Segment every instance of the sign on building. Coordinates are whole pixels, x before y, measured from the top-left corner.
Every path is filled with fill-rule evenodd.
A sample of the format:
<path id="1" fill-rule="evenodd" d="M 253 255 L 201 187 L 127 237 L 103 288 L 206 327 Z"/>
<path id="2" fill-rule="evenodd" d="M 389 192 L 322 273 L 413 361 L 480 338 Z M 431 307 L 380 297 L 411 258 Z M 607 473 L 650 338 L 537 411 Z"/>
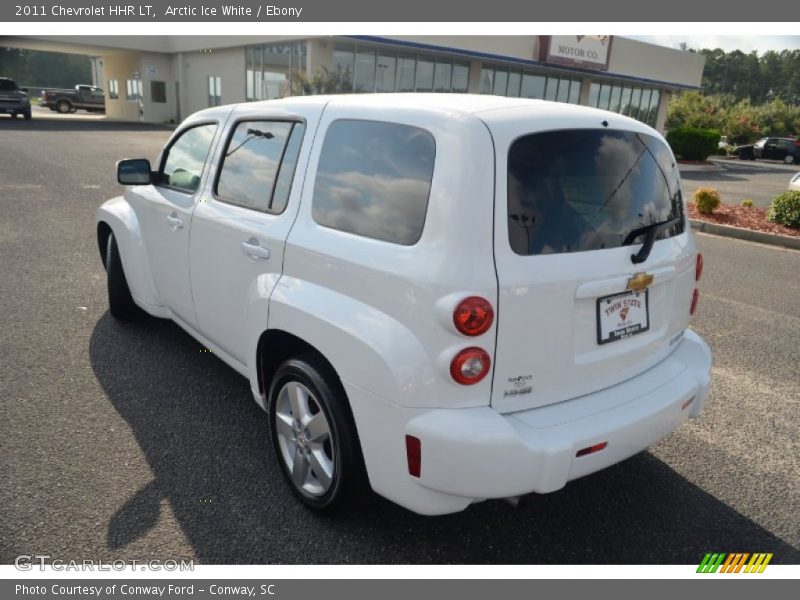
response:
<path id="1" fill-rule="evenodd" d="M 590 68 L 600 70 L 607 70 L 609 65 L 610 52 L 613 36 L 601 35 L 555 35 L 553 36 L 541 36 L 540 59 L 545 62 Z"/>

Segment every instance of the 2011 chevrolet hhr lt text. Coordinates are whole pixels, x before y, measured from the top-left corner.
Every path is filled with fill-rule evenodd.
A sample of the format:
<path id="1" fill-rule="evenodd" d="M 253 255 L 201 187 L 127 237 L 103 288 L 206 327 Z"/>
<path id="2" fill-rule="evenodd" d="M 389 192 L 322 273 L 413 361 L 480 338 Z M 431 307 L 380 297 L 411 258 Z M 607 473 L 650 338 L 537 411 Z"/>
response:
<path id="1" fill-rule="evenodd" d="M 249 381 L 256 400 L 268 415 L 274 450 L 287 482 L 306 505 L 319 510 L 331 509 L 375 492 L 421 514 L 453 513 L 481 500 L 549 492 L 640 452 L 701 412 L 710 388 L 710 348 L 687 326 L 697 304 L 702 261 L 689 226 L 675 158 L 659 133 L 640 122 L 600 110 L 541 101 L 470 95 L 389 94 L 294 98 L 213 108 L 194 114 L 177 129 L 153 167 L 143 158 L 118 162 L 118 181 L 131 186 L 97 210 L 97 237 L 107 276 L 111 315 L 126 320 L 144 313 L 172 319 Z"/>

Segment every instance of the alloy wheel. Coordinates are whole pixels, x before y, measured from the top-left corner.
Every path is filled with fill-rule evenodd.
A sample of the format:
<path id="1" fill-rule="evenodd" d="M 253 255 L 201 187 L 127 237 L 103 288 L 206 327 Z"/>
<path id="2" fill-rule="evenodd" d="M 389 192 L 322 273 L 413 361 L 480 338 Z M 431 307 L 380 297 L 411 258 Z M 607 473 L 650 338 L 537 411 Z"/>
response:
<path id="1" fill-rule="evenodd" d="M 334 446 L 331 427 L 320 402 L 306 386 L 296 381 L 289 381 L 280 389 L 275 408 L 275 426 L 281 457 L 289 472 L 294 485 L 303 494 L 312 497 L 323 496 L 331 487 L 335 473 Z"/>

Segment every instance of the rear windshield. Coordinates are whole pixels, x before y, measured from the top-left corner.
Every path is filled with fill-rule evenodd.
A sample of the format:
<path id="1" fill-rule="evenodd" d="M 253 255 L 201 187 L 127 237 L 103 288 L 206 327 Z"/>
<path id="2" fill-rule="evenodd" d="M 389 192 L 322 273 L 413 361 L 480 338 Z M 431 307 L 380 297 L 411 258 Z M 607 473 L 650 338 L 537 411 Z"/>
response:
<path id="1" fill-rule="evenodd" d="M 597 250 L 622 246 L 632 230 L 678 218 L 676 225 L 661 230 L 655 239 L 663 239 L 683 233 L 685 226 L 681 191 L 678 171 L 668 147 L 655 137 L 637 132 L 589 129 L 552 131 L 527 135 L 516 140 L 510 147 L 508 167 L 508 224 L 511 247 L 519 255 L 533 255 Z M 627 243 L 637 243 L 643 240 L 641 236 Z"/>
<path id="2" fill-rule="evenodd" d="M 18 88 L 16 83 L 12 80 L 4 79 L 6 80 L 0 79 L 0 91 L 16 91 Z"/>

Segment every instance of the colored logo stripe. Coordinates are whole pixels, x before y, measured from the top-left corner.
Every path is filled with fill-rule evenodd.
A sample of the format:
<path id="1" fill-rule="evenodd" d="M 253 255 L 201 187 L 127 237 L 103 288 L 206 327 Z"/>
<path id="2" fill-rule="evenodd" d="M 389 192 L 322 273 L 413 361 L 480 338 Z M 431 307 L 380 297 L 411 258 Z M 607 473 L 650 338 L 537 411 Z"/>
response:
<path id="1" fill-rule="evenodd" d="M 723 553 L 707 553 L 701 562 L 696 572 L 701 573 L 715 573 L 727 554 Z"/>
<path id="2" fill-rule="evenodd" d="M 750 553 L 706 553 L 696 572 L 701 573 L 715 573 L 719 570 L 720 573 L 763 573 L 766 567 L 773 557 L 773 553 L 755 553 L 751 555 Z"/>

